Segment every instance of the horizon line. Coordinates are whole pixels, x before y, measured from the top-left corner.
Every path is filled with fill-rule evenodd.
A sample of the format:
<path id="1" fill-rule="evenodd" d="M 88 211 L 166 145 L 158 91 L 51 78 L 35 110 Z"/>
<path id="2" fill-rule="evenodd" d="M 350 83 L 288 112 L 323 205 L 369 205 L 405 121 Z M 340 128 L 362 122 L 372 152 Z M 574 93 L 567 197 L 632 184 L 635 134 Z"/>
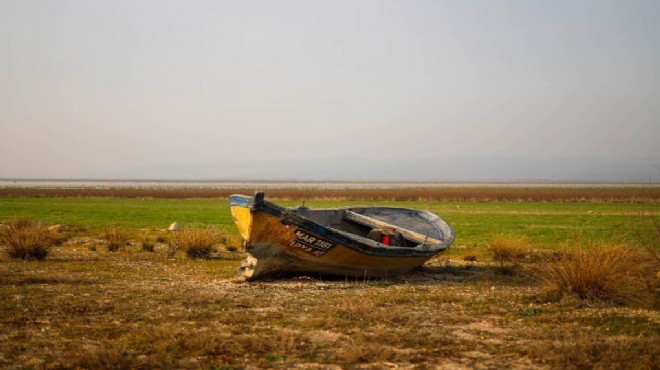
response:
<path id="1" fill-rule="evenodd" d="M 430 184 L 435 183 L 489 183 L 493 184 L 502 183 L 546 183 L 550 184 L 555 183 L 559 184 L 612 183 L 649 184 L 660 184 L 660 181 L 648 180 L 584 180 L 564 179 L 560 180 L 546 179 L 465 179 L 458 180 L 446 179 L 412 179 L 408 180 L 396 179 L 313 179 L 253 178 L 181 178 L 98 178 L 92 177 L 88 178 L 84 177 L 66 178 L 55 177 L 33 178 L 28 177 L 22 178 L 0 177 L 0 181 L 7 182 L 16 182 L 20 181 L 31 182 L 132 182 L 140 183 L 153 182 L 162 182 L 185 183 L 187 182 L 208 183 L 216 182 L 221 183 L 244 182 L 261 183 L 314 183 L 391 183 L 395 184 L 408 183 L 426 183 Z"/>

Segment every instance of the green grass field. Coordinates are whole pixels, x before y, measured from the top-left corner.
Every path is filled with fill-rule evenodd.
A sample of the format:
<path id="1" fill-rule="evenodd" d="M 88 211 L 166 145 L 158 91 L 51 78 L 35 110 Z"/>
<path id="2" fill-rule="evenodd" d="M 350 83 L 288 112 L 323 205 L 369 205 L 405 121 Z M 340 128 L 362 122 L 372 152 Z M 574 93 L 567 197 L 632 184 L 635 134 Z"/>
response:
<path id="1" fill-rule="evenodd" d="M 13 260 L 0 251 L 0 368 L 104 368 L 123 369 L 146 368 L 236 369 L 251 368 L 303 369 L 382 368 L 510 368 L 514 369 L 655 368 L 660 361 L 660 314 L 657 304 L 660 293 L 655 270 L 642 281 L 651 284 L 638 290 L 649 297 L 644 303 L 586 300 L 569 295 L 561 299 L 547 299 L 542 286 L 525 272 L 542 266 L 537 262 L 526 262 L 521 268 L 500 270 L 486 247 L 494 232 L 527 236 L 535 248 L 555 249 L 567 241 L 592 240 L 613 245 L 634 244 L 638 235 L 655 231 L 649 217 L 660 213 L 659 203 L 362 202 L 344 201 L 307 201 L 309 207 L 332 207 L 361 204 L 384 205 L 428 209 L 442 216 L 454 227 L 458 238 L 448 252 L 431 260 L 419 271 L 385 279 L 349 279 L 329 280 L 304 277 L 245 282 L 233 275 L 244 253 L 224 251 L 210 260 L 193 260 L 180 253 L 168 256 L 166 243 L 157 245 L 154 252 L 144 252 L 135 244 L 111 253 L 102 243 L 93 248 L 81 241 L 55 247 L 44 261 Z M 76 225 L 74 238 L 97 237 L 111 224 L 135 230 L 152 227 L 163 228 L 175 220 L 187 228 L 212 228 L 236 236 L 226 199 L 29 198 L 0 198 L 0 220 L 16 217 L 29 217 L 48 224 Z M 298 206 L 299 202 L 276 202 L 286 206 Z M 476 261 L 463 259 L 468 255 L 477 256 Z"/>
<path id="2" fill-rule="evenodd" d="M 307 201 L 308 206 L 318 208 L 358 205 L 381 205 L 431 210 L 444 218 L 454 227 L 457 237 L 455 245 L 472 246 L 482 245 L 493 233 L 511 233 L 528 235 L 538 246 L 551 247 L 569 239 L 579 237 L 598 240 L 623 241 L 630 236 L 630 231 L 641 226 L 644 215 L 660 213 L 660 203 L 641 204 L 637 203 L 554 203 L 460 202 L 376 202 L 354 201 Z M 115 198 L 0 198 L 0 219 L 21 216 L 33 218 L 48 223 L 74 224 L 95 230 L 111 224 L 140 228 L 152 226 L 163 228 L 175 221 L 187 227 L 210 227 L 236 234 L 229 210 L 228 200 L 220 199 L 137 199 Z M 298 206 L 300 202 L 285 201 L 277 203 L 287 207 Z"/>

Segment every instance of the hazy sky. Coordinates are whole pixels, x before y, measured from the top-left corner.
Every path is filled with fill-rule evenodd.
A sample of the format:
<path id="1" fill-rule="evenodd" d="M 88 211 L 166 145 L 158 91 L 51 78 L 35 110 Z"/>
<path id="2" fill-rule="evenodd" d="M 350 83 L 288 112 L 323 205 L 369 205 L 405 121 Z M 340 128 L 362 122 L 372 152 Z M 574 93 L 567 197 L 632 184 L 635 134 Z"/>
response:
<path id="1" fill-rule="evenodd" d="M 109 178 L 492 179 L 659 180 L 660 152 L 660 1 L 247 1 L 58 1 L 0 0 L 0 178 Z"/>

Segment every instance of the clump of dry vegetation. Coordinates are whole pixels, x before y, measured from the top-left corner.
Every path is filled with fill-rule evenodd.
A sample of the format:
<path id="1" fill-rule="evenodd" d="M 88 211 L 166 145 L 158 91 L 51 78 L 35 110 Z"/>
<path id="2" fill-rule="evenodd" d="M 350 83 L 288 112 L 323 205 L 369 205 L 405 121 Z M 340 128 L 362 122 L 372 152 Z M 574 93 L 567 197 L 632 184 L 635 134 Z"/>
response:
<path id="1" fill-rule="evenodd" d="M 533 268 L 529 268 L 529 275 L 543 285 L 546 297 L 550 300 L 558 300 L 567 295 L 572 295 L 584 300 L 621 304 L 632 303 L 655 306 L 653 291 L 658 282 L 653 273 L 658 269 L 658 263 L 638 249 L 628 246 L 622 246 L 595 243 L 591 245 L 580 244 L 572 248 L 564 247 L 558 252 L 545 254 L 546 259 Z"/>
<path id="2" fill-rule="evenodd" d="M 510 273 L 516 265 L 528 256 L 530 250 L 531 244 L 530 240 L 525 235 L 497 234 L 490 236 L 488 243 L 488 249 L 492 255 L 493 261 L 496 263 L 497 267 L 500 272 Z"/>
<path id="3" fill-rule="evenodd" d="M 126 232 L 122 229 L 118 227 L 114 226 L 110 226 L 103 231 L 102 235 L 105 240 L 106 238 L 108 251 L 113 252 L 117 251 L 124 248 L 128 241 L 128 237 Z"/>
<path id="4" fill-rule="evenodd" d="M 59 238 L 54 235 L 44 226 L 36 222 L 29 219 L 19 219 L 11 219 L 0 226 L 0 245 L 4 245 L 7 255 L 16 259 L 31 259 L 42 260 L 46 258 L 51 248 L 60 243 Z"/>
<path id="5" fill-rule="evenodd" d="M 143 235 L 140 239 L 140 244 L 142 251 L 147 252 L 154 252 L 155 250 L 156 239 L 151 236 L 147 235 Z"/>
<path id="6" fill-rule="evenodd" d="M 180 232 L 177 237 L 177 245 L 191 258 L 196 258 L 209 259 L 211 254 L 214 250 L 214 246 L 218 240 L 218 232 L 211 230 L 187 229 Z"/>

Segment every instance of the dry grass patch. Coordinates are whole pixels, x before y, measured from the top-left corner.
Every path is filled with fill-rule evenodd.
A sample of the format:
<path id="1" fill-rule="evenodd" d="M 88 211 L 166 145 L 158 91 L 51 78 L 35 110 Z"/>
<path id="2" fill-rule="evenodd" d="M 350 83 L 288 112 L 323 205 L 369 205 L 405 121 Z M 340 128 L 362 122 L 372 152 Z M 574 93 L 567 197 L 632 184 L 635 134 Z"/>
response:
<path id="1" fill-rule="evenodd" d="M 154 252 L 155 250 L 156 239 L 154 237 L 147 235 L 143 235 L 140 239 L 140 241 L 139 241 L 142 251 L 147 252 Z"/>
<path id="2" fill-rule="evenodd" d="M 213 230 L 203 230 L 189 229 L 181 231 L 178 235 L 177 240 L 178 246 L 191 258 L 196 258 L 209 259 L 211 254 L 214 250 L 214 245 L 218 242 L 219 236 L 217 232 Z"/>
<path id="3" fill-rule="evenodd" d="M 619 369 L 623 368 L 634 369 L 652 369 L 657 368 L 657 360 L 660 355 L 660 348 L 657 344 L 657 338 L 637 336 L 624 337 L 620 336 L 604 337 L 597 340 L 581 331 L 575 330 L 568 333 L 552 333 L 544 340 L 535 341 L 523 350 L 523 354 L 531 357 L 538 358 L 540 363 L 554 368 L 573 369 Z"/>
<path id="4" fill-rule="evenodd" d="M 76 252 L 81 260 L 54 260 L 36 264 L 13 261 L 0 262 L 0 338 L 0 368 L 30 367 L 49 368 L 357 368 L 556 368 L 575 368 L 570 361 L 584 368 L 649 366 L 658 352 L 651 347 L 657 340 L 657 323 L 660 319 L 654 311 L 622 307 L 572 308 L 563 303 L 531 304 L 527 299 L 537 288 L 533 286 L 499 284 L 510 279 L 477 269 L 468 269 L 460 280 L 451 280 L 459 266 L 418 272 L 383 281 L 356 283 L 340 280 L 318 280 L 304 277 L 261 282 L 239 282 L 230 277 L 238 262 L 215 259 L 201 262 L 188 259 L 167 260 L 156 254 L 128 253 L 100 258 L 79 244 L 68 244 L 56 257 Z M 585 357 L 573 345 L 574 333 L 583 334 L 576 347 L 587 352 Z M 613 323 L 620 323 L 620 331 L 611 329 Z"/>
<path id="5" fill-rule="evenodd" d="M 573 295 L 584 300 L 615 303 L 619 304 L 634 303 L 653 306 L 655 298 L 653 292 L 657 288 L 658 282 L 654 275 L 658 268 L 658 263 L 638 249 L 627 246 L 601 244 L 579 245 L 570 249 L 565 247 L 558 253 L 546 253 L 546 260 L 534 267 L 528 269 L 529 275 L 544 286 L 547 298 L 557 300 L 566 295 Z"/>
<path id="6" fill-rule="evenodd" d="M 79 368 L 86 369 L 106 369 L 127 370 L 137 368 L 145 364 L 140 364 L 135 355 L 131 353 L 124 347 L 119 346 L 97 347 L 90 347 L 85 349 L 80 353 L 79 357 L 75 359 Z"/>
<path id="7" fill-rule="evenodd" d="M 123 229 L 119 227 L 114 226 L 110 226 L 103 230 L 102 237 L 106 240 L 107 244 L 108 251 L 113 252 L 118 251 L 126 246 L 128 241 L 128 236 L 127 232 Z"/>
<path id="8" fill-rule="evenodd" d="M 385 338 L 377 338 L 380 340 L 375 340 L 360 333 L 356 333 L 340 346 L 337 356 L 337 360 L 342 363 L 347 364 L 363 363 L 389 361 L 396 360 L 396 353 L 393 348 L 385 344 L 388 342 Z"/>
<path id="9" fill-rule="evenodd" d="M 530 240 L 525 236 L 521 235 L 499 234 L 495 234 L 490 237 L 488 243 L 488 249 L 492 256 L 493 260 L 497 265 L 498 271 L 504 273 L 511 273 L 517 264 L 523 261 L 528 256 L 531 246 Z"/>
<path id="10" fill-rule="evenodd" d="M 20 259 L 31 259 L 42 260 L 46 258 L 51 248 L 62 242 L 54 234 L 41 224 L 28 219 L 13 219 L 0 226 L 0 245 L 4 245 L 6 254 L 11 258 Z"/>

